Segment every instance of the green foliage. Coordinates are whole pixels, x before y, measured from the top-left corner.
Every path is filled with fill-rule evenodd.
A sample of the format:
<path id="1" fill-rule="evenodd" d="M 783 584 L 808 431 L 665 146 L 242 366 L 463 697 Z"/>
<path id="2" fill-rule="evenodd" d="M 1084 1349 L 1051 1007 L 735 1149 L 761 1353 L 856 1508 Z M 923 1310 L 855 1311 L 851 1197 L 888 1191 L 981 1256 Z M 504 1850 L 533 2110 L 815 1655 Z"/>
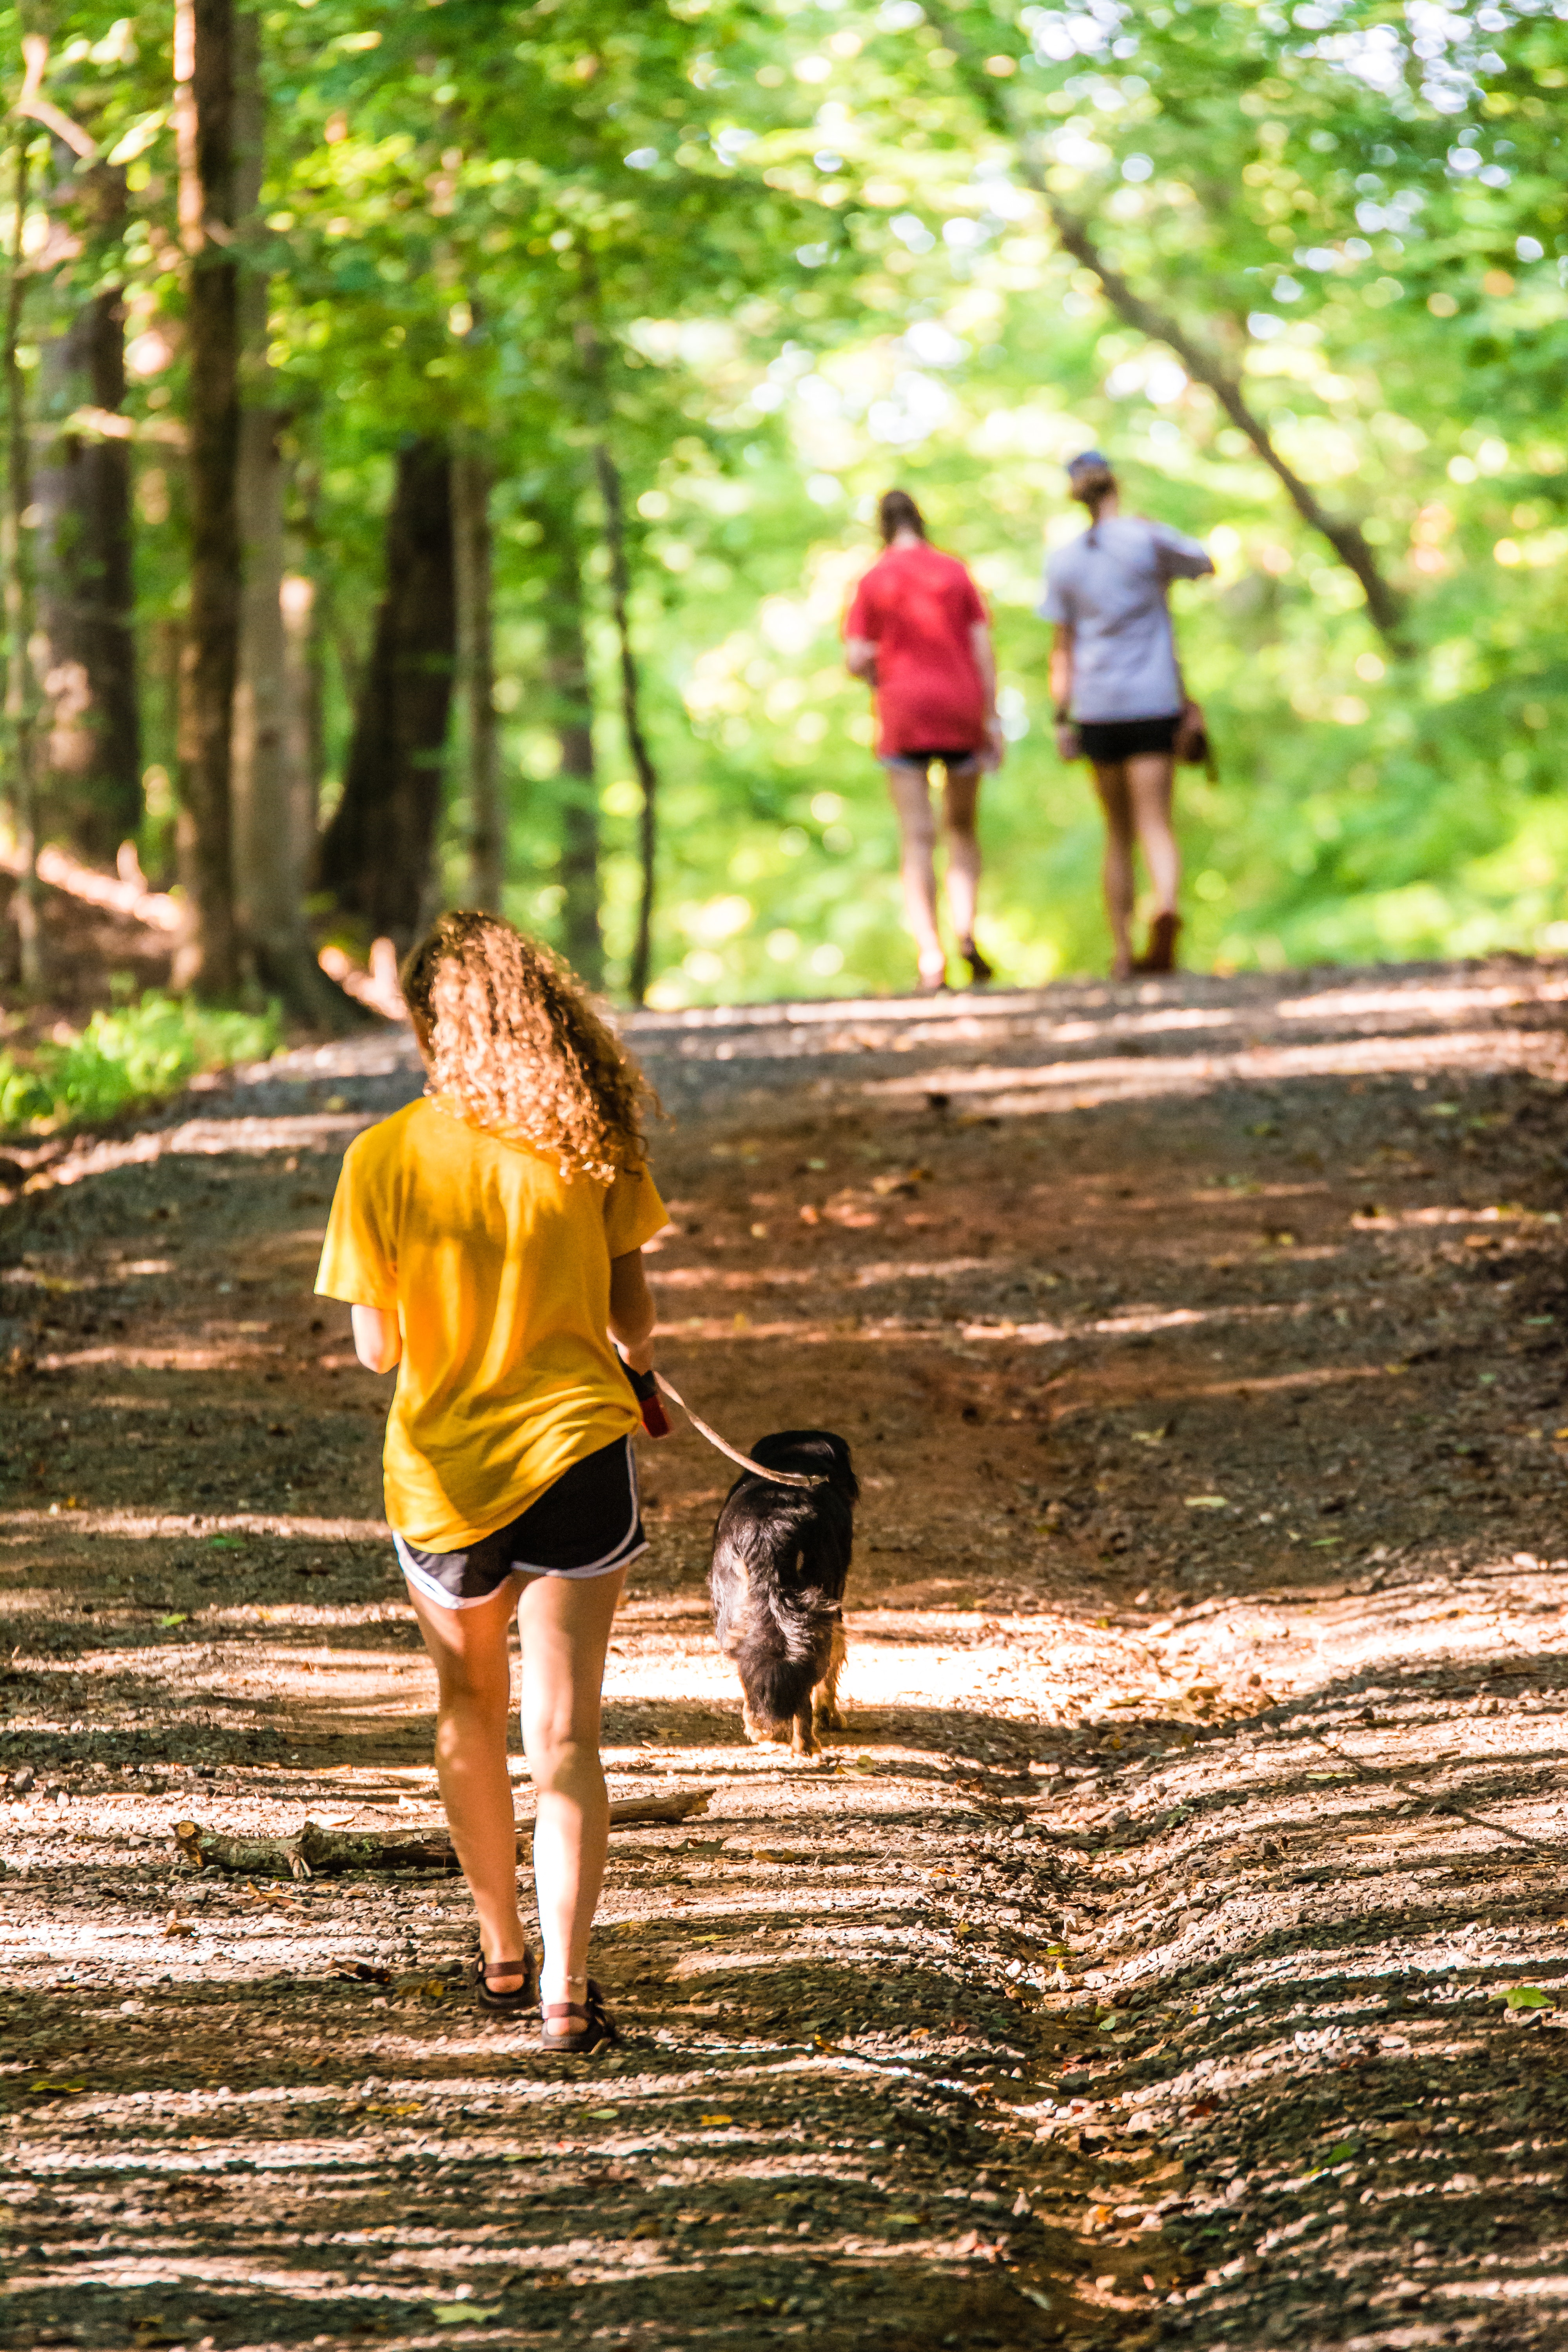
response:
<path id="1" fill-rule="evenodd" d="M 650 729 L 665 780 L 656 1002 L 908 983 L 892 836 L 863 692 L 842 674 L 837 635 L 879 489 L 900 478 L 993 600 L 1011 754 L 984 793 L 985 940 L 1007 977 L 1028 982 L 1102 961 L 1098 823 L 1084 770 L 1061 770 L 1050 747 L 1037 594 L 1041 555 L 1079 526 L 1062 499 L 1061 461 L 1092 441 L 1111 450 L 1134 505 L 1207 538 L 1219 578 L 1178 598 L 1186 671 L 1209 709 L 1221 777 L 1180 783 L 1192 959 L 1236 965 L 1568 946 L 1559 746 L 1568 719 L 1568 437 L 1562 425 L 1568 283 L 1567 23 L 1534 0 L 1460 14 L 1371 0 L 1087 0 L 1083 7 L 935 1 L 657 0 L 627 13 L 595 0 L 459 0 L 372 11 L 356 0 L 263 9 L 270 120 L 264 233 L 247 252 L 271 282 L 271 337 L 293 486 L 290 561 L 316 584 L 330 777 L 339 771 L 379 579 L 378 520 L 399 437 L 437 425 L 484 436 L 495 456 L 499 659 L 511 811 L 509 910 L 552 934 L 563 905 L 559 746 L 542 677 L 547 596 L 539 515 L 565 512 L 583 538 L 595 683 L 605 918 L 613 966 L 630 947 L 638 796 L 618 723 L 589 449 L 606 436 L 626 481 Z M 180 268 L 165 4 L 55 9 L 50 89 L 127 164 L 132 203 L 123 226 L 82 208 L 51 297 L 58 315 L 92 285 L 128 288 L 152 758 L 174 765 L 167 646 L 185 593 L 179 472 L 159 434 L 183 404 Z M 1332 509 L 1356 517 L 1409 610 L 1410 657 L 1395 659 L 1365 621 L 1359 590 L 1210 394 L 1121 320 L 1058 242 L 1025 163 L 1091 228 L 1108 261 L 1230 370 L 1287 461 Z M 447 892 L 462 894 L 466 809 L 454 790 L 444 845 Z"/>
<path id="2" fill-rule="evenodd" d="M 135 1004 L 96 1013 L 79 1034 L 67 1042 L 47 1041 L 24 1056 L 0 1053 L 0 1130 L 100 1120 L 136 1102 L 176 1092 L 200 1073 L 270 1055 L 282 1042 L 277 1008 L 259 1014 L 213 1009 L 149 991 Z"/>

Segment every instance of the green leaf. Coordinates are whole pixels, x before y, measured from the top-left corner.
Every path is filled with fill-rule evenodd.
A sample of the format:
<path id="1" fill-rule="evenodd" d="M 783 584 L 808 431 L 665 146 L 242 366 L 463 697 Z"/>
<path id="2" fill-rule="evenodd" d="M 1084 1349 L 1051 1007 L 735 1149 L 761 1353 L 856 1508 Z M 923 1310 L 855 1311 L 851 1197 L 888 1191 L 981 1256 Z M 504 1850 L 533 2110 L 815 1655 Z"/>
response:
<path id="1" fill-rule="evenodd" d="M 209 1548 L 219 1549 L 243 1549 L 243 1538 L 228 1535 L 217 1535 L 206 1539 Z"/>
<path id="2" fill-rule="evenodd" d="M 467 2322 L 483 2321 L 500 2316 L 502 2305 L 481 2306 L 465 2302 L 434 2305 L 433 2309 L 436 2321 L 442 2326 L 458 2325 Z"/>
<path id="3" fill-rule="evenodd" d="M 170 1628 L 183 1624 L 189 1621 L 188 1612 L 172 1612 L 161 1617 L 157 1622 L 161 1628 Z"/>
<path id="4" fill-rule="evenodd" d="M 1354 2158 L 1358 2152 L 1357 2144 L 1342 2141 L 1335 2144 L 1323 2154 L 1312 2168 L 1315 2172 L 1328 2169 Z"/>
<path id="5" fill-rule="evenodd" d="M 1503 2001 L 1510 2011 L 1527 2010 L 1531 2011 L 1556 2006 L 1553 1997 L 1539 1988 L 1531 1985 L 1506 1989 L 1491 1997 Z"/>

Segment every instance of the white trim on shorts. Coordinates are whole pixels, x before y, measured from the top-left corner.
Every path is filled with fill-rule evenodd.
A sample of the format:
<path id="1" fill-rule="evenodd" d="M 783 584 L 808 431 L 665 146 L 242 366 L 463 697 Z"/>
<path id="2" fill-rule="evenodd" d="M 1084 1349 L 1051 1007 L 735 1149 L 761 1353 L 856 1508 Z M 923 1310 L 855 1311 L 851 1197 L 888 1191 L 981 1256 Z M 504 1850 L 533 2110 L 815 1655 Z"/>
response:
<path id="1" fill-rule="evenodd" d="M 552 1578 L 563 1580 L 588 1580 L 623 1569 L 649 1548 L 647 1537 L 639 1543 L 634 1541 L 641 1514 L 637 1454 L 630 1436 L 626 1441 L 631 1498 L 631 1516 L 626 1533 L 612 1549 L 595 1562 L 569 1570 L 540 1567 L 525 1563 L 515 1565 L 506 1581 L 532 1578 Z M 505 1582 L 497 1585 L 489 1593 L 469 1599 L 456 1599 L 436 1580 L 428 1576 L 410 1558 L 405 1538 L 394 1529 L 393 1539 L 400 1565 L 407 1581 L 428 1601 L 442 1608 L 458 1611 L 489 1604 L 505 1587 Z"/>

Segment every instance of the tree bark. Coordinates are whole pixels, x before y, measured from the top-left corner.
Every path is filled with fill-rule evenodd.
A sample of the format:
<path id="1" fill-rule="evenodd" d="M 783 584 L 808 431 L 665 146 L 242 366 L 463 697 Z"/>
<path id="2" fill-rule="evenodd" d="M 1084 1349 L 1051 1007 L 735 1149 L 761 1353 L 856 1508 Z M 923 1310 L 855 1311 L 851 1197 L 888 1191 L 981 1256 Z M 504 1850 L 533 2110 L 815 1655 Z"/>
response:
<path id="1" fill-rule="evenodd" d="M 16 926 L 16 963 L 23 988 L 37 988 L 42 978 L 42 943 L 37 917 L 37 694 L 33 660 L 33 614 L 37 608 L 28 508 L 33 501 L 33 473 L 28 448 L 28 403 L 19 352 L 27 273 L 20 237 L 28 213 L 28 130 L 20 125 L 14 148 L 12 244 L 5 299 L 5 709 L 12 763 L 12 820 L 22 863 L 12 897 L 12 919 Z"/>
<path id="2" fill-rule="evenodd" d="M 11 758 L 12 815 L 21 861 L 11 908 L 17 938 L 19 976 L 25 987 L 35 988 L 42 978 L 37 869 L 37 691 L 31 648 L 36 604 L 33 548 L 27 515 L 31 501 L 31 471 L 25 378 L 18 359 L 27 276 L 22 241 L 30 188 L 28 131 L 24 124 L 16 134 L 12 191 L 14 215 L 6 297 L 3 360 L 6 409 L 6 492 L 3 520 L 6 643 L 5 714 Z"/>
<path id="3" fill-rule="evenodd" d="M 458 635 L 458 667 L 461 688 L 468 807 L 469 903 L 498 915 L 502 909 L 506 843 L 505 809 L 500 780 L 499 732 L 494 696 L 492 540 L 489 515 L 491 472 L 486 454 L 468 449 L 453 459 L 453 501 Z"/>
<path id="4" fill-rule="evenodd" d="M 93 419 L 73 424 L 84 410 L 107 422 L 120 413 L 125 390 L 121 289 L 111 288 L 89 299 L 64 332 L 46 345 L 41 370 L 46 407 L 61 425 L 37 473 L 35 499 L 40 516 L 42 683 L 49 706 L 43 790 L 46 824 L 58 824 L 86 857 L 111 863 L 123 842 L 137 835 L 142 818 L 141 709 L 135 635 L 130 436 L 114 435 Z M 117 226 L 126 207 L 123 174 L 99 167 L 96 211 L 105 226 Z"/>
<path id="5" fill-rule="evenodd" d="M 195 182 L 202 205 L 188 278 L 186 330 L 189 370 L 190 596 L 188 630 L 182 660 L 179 759 L 181 801 L 189 818 L 193 931 L 176 967 L 178 980 L 207 995 L 229 995 L 239 981 L 239 935 L 235 908 L 231 746 L 240 632 L 242 544 L 239 520 L 238 269 L 232 237 L 235 217 L 235 0 L 191 0 Z"/>
<path id="6" fill-rule="evenodd" d="M 240 392 L 237 499 L 243 553 L 243 583 L 232 747 L 236 904 L 245 960 L 259 982 L 302 1019 L 342 1032 L 350 1021 L 342 994 L 322 974 L 303 919 L 302 894 L 312 843 L 300 840 L 289 769 L 289 651 L 283 607 L 285 465 L 279 442 L 284 420 L 276 404 L 274 375 L 267 361 L 268 281 L 253 261 L 242 266 L 238 294 Z M 240 253 L 257 227 L 264 169 L 265 123 L 258 16 L 242 7 L 235 21 L 235 215 Z"/>
<path id="7" fill-rule="evenodd" d="M 585 627 L 580 538 L 574 498 L 555 498 L 535 501 L 530 512 L 540 531 L 539 558 L 543 578 L 544 680 L 549 699 L 542 715 L 557 738 L 558 761 L 554 788 L 559 824 L 558 877 L 563 892 L 561 914 L 561 942 L 567 959 L 585 983 L 595 991 L 604 985 L 604 956 L 600 907 L 598 787 L 593 730 L 594 714 Z"/>
<path id="8" fill-rule="evenodd" d="M 389 936 L 400 951 L 411 945 L 426 909 L 436 828 L 440 806 L 456 648 L 456 601 L 449 456 L 444 443 L 423 437 L 401 451 L 385 536 L 385 589 L 358 699 L 342 797 L 321 840 L 319 878 L 342 912 L 357 921 L 368 938 Z"/>
<path id="9" fill-rule="evenodd" d="M 302 572 L 287 572 L 281 582 L 280 599 L 285 634 L 285 772 L 290 842 L 296 863 L 294 888 L 301 902 L 312 881 L 315 867 L 321 780 L 324 771 L 324 723 L 321 634 L 317 624 L 317 588 L 314 580 Z"/>
<path id="10" fill-rule="evenodd" d="M 1167 312 L 1142 298 L 1100 252 L 1090 225 L 1052 193 L 1036 133 L 1020 121 L 1002 79 L 985 74 L 977 57 L 950 17 L 927 9 L 946 44 L 963 60 L 972 94 L 993 128 L 1009 140 L 1017 153 L 1021 175 L 1043 199 L 1062 247 L 1095 275 L 1111 309 L 1150 341 L 1161 342 L 1174 352 L 1192 379 L 1205 384 L 1287 492 L 1303 520 L 1324 539 L 1361 584 L 1370 619 L 1397 658 L 1409 655 L 1404 600 L 1384 576 L 1371 545 L 1356 522 L 1331 514 L 1278 450 L 1267 428 L 1247 399 L 1240 379 Z"/>
<path id="11" fill-rule="evenodd" d="M 638 828 L 640 881 L 637 925 L 628 972 L 628 992 L 634 1004 L 643 1004 L 651 975 L 652 937 L 657 891 L 658 817 L 658 775 L 641 724 L 640 680 L 629 618 L 630 574 L 626 552 L 623 491 L 619 471 L 606 444 L 601 440 L 595 447 L 595 465 L 601 496 L 610 579 L 612 611 L 617 638 L 623 723 L 628 749 L 643 796 Z"/>

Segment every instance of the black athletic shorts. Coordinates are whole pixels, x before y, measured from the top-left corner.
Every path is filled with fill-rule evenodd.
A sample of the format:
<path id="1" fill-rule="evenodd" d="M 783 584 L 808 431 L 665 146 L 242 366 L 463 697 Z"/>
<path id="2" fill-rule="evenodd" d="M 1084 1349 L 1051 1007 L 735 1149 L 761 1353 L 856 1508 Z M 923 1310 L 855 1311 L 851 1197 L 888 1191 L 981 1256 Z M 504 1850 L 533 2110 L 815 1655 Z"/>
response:
<path id="1" fill-rule="evenodd" d="M 461 1609 L 485 1601 L 513 1577 L 549 1576 L 583 1580 L 621 1569 L 647 1548 L 639 1511 L 636 1461 L 631 1438 L 620 1438 L 572 1465 L 517 1518 L 468 1549 L 441 1553 L 416 1547 L 395 1531 L 394 1541 L 404 1573 L 417 1593 L 438 1606 Z"/>
<path id="2" fill-rule="evenodd" d="M 1181 719 L 1180 712 L 1165 717 L 1107 722 L 1079 722 L 1078 730 L 1083 753 L 1096 765 L 1114 765 L 1132 756 L 1173 752 Z"/>
<path id="3" fill-rule="evenodd" d="M 883 764 L 912 767 L 924 771 L 939 761 L 947 770 L 963 769 L 973 765 L 980 759 L 981 751 L 976 748 L 949 749 L 910 750 L 883 755 Z"/>

